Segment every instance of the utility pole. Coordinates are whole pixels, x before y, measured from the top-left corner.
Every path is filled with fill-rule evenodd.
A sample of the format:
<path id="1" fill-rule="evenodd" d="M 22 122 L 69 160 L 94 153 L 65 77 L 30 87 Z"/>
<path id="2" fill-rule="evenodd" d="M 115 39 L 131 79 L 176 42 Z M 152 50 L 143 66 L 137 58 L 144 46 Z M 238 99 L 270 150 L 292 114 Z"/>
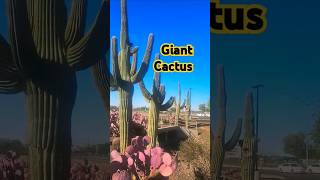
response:
<path id="1" fill-rule="evenodd" d="M 311 134 L 307 134 L 305 138 L 306 152 L 306 165 L 308 168 L 309 162 L 309 148 L 310 138 Z"/>
<path id="2" fill-rule="evenodd" d="M 255 120 L 256 118 L 255 126 L 255 130 L 256 146 L 256 156 L 255 169 L 258 170 L 258 159 L 257 155 L 259 151 L 258 152 L 259 134 L 259 92 L 260 92 L 259 90 L 265 86 L 261 84 L 258 84 L 252 87 L 252 88 L 256 90 L 256 115 Z"/>

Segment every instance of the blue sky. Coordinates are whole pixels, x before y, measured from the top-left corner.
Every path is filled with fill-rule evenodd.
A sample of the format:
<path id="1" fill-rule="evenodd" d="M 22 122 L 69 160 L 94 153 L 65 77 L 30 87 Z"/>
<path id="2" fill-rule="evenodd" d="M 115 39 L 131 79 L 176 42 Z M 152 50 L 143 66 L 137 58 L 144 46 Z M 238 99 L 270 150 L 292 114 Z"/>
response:
<path id="1" fill-rule="evenodd" d="M 254 1 L 250 0 L 221 0 L 221 3 L 258 3 L 262 4 L 268 8 L 268 26 L 266 32 L 260 35 L 213 35 L 211 38 L 211 52 L 213 56 L 212 61 L 214 65 L 219 64 L 224 64 L 227 81 L 229 121 L 228 132 L 234 127 L 236 118 L 243 115 L 245 92 L 253 85 L 260 83 L 264 84 L 261 120 L 260 128 L 263 152 L 270 154 L 277 154 L 282 153 L 282 140 L 285 135 L 289 133 L 300 132 L 309 132 L 312 127 L 315 118 L 313 113 L 319 113 L 320 101 L 320 86 L 319 79 L 320 56 L 319 52 L 320 30 L 320 25 L 318 22 L 318 9 L 320 2 L 312 0 L 301 1 L 295 0 L 280 0 L 282 1 L 258 0 Z"/>
<path id="2" fill-rule="evenodd" d="M 160 47 L 162 43 L 173 43 L 177 45 L 181 45 L 192 44 L 195 49 L 195 57 L 162 57 L 161 59 L 166 62 L 171 62 L 175 60 L 182 62 L 190 62 L 194 63 L 194 73 L 162 73 L 162 82 L 166 87 L 166 101 L 171 96 L 177 96 L 177 84 L 180 80 L 182 97 L 185 98 L 188 89 L 192 88 L 192 109 L 197 110 L 200 103 L 207 103 L 210 95 L 210 68 L 209 64 L 210 52 L 209 14 L 209 2 L 205 0 L 191 0 L 187 1 L 177 0 L 155 0 L 151 1 L 143 0 L 127 0 L 129 28 L 129 36 L 130 40 L 134 45 L 139 47 L 138 56 L 138 63 L 141 63 L 147 41 L 148 35 L 151 31 L 154 35 L 154 44 L 152 53 L 152 57 L 148 72 L 144 80 L 147 88 L 151 91 L 153 74 L 152 61 L 155 53 L 160 53 Z M 120 0 L 111 0 L 111 36 L 116 36 L 119 40 L 120 28 Z M 138 85 L 135 85 L 135 91 L 133 99 L 133 106 L 136 107 L 146 106 L 148 105 L 142 96 Z M 114 91 L 111 95 L 111 104 L 118 105 L 118 94 Z"/>

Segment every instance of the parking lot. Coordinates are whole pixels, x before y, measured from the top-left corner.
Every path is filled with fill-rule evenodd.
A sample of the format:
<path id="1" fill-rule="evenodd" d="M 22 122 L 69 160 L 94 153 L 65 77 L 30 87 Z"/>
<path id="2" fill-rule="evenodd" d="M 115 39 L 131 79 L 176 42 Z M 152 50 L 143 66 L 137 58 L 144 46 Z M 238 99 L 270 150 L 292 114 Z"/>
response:
<path id="1" fill-rule="evenodd" d="M 320 174 L 310 174 L 306 173 L 300 174 L 284 173 L 281 173 L 277 171 L 265 171 L 262 173 L 274 175 L 281 176 L 285 178 L 285 180 L 320 180 Z M 277 180 L 275 179 L 264 179 L 267 180 Z"/>

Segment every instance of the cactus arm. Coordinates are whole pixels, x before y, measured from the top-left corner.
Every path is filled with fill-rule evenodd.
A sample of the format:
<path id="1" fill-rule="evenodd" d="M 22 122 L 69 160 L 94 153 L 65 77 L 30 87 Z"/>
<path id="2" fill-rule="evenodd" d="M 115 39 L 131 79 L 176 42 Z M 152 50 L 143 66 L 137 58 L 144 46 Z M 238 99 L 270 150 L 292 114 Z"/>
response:
<path id="1" fill-rule="evenodd" d="M 0 73 L 4 75 L 8 73 L 10 73 L 16 71 L 16 68 L 14 64 L 12 55 L 11 50 L 11 48 L 7 41 L 0 35 Z"/>
<path id="2" fill-rule="evenodd" d="M 12 94 L 20 92 L 23 90 L 23 84 L 22 79 L 17 70 L 14 64 L 11 52 L 10 46 L 4 38 L 0 35 L 0 93 L 7 94 Z"/>
<path id="3" fill-rule="evenodd" d="M 130 50 L 130 54 L 132 55 L 137 54 L 138 51 L 138 47 L 134 47 L 134 48 Z"/>
<path id="4" fill-rule="evenodd" d="M 225 134 L 226 118 L 226 104 L 227 98 L 225 86 L 225 79 L 224 70 L 223 66 L 218 66 L 217 73 L 217 79 L 218 77 L 217 86 L 217 95 L 216 99 L 217 113 L 217 134 L 221 134 L 222 135 L 223 143 L 224 143 Z"/>
<path id="5" fill-rule="evenodd" d="M 153 88 L 152 90 L 154 95 L 158 95 L 159 93 L 161 78 L 161 74 L 159 72 L 155 72 L 154 75 L 153 84 Z"/>
<path id="6" fill-rule="evenodd" d="M 149 34 L 146 50 L 143 58 L 142 63 L 140 66 L 139 70 L 132 76 L 131 76 L 130 80 L 132 83 L 136 83 L 141 81 L 145 75 L 148 69 L 151 55 L 153 44 L 153 34 Z"/>
<path id="7" fill-rule="evenodd" d="M 170 99 L 164 104 L 160 105 L 160 111 L 165 111 L 169 109 L 173 104 L 175 102 L 175 98 L 174 97 L 170 97 Z"/>
<path id="8" fill-rule="evenodd" d="M 165 88 L 164 84 L 163 86 L 162 84 L 159 89 L 159 103 L 162 104 L 164 102 L 166 93 Z"/>
<path id="9" fill-rule="evenodd" d="M 71 14 L 69 17 L 65 32 L 65 42 L 67 47 L 73 46 L 76 43 L 83 37 L 85 29 L 86 14 L 87 0 L 73 0 L 71 10 Z"/>
<path id="10" fill-rule="evenodd" d="M 138 49 L 136 46 L 130 53 L 132 56 L 133 57 L 131 66 L 130 75 L 132 76 L 136 73 L 137 65 L 137 53 Z"/>
<path id="11" fill-rule="evenodd" d="M 13 56 L 14 63 L 19 71 L 22 72 L 28 67 L 32 66 L 30 61 L 33 61 L 37 55 L 30 27 L 28 18 L 26 1 L 16 0 L 9 0 L 8 3 L 9 28 L 11 45 Z M 24 57 L 29 57 L 27 58 L 21 59 Z"/>
<path id="12" fill-rule="evenodd" d="M 86 68 L 96 63 L 106 52 L 109 47 L 109 14 L 108 16 L 109 10 L 109 4 L 105 0 L 102 5 L 99 13 L 89 33 L 88 33 L 77 43 L 73 46 L 67 49 L 67 56 L 69 65 L 75 70 L 81 70 Z"/>
<path id="13" fill-rule="evenodd" d="M 180 105 L 180 109 L 183 109 L 184 108 L 186 104 L 186 101 L 185 98 L 181 106 Z"/>
<path id="14" fill-rule="evenodd" d="M 110 74 L 109 69 L 106 62 L 106 58 L 98 60 L 98 62 L 93 66 L 92 71 L 93 75 L 98 92 L 99 90 L 100 95 L 102 98 L 107 117 L 106 118 L 108 122 L 110 118 L 109 109 L 110 111 L 110 89 L 113 90 L 117 87 L 115 87 L 113 86 L 112 81 L 112 77 Z"/>
<path id="15" fill-rule="evenodd" d="M 119 64 L 120 54 L 120 52 L 118 56 L 117 38 L 116 37 L 112 37 L 112 58 L 111 56 L 112 64 L 112 74 L 114 82 L 115 85 L 119 86 L 123 83 L 119 83 L 122 81 L 120 73 Z"/>
<path id="16" fill-rule="evenodd" d="M 152 99 L 152 95 L 151 94 L 147 89 L 145 86 L 144 82 L 142 81 L 140 81 L 139 84 L 140 89 L 142 94 L 148 102 L 149 101 Z"/>
<path id="17" fill-rule="evenodd" d="M 245 113 L 244 117 L 245 119 L 245 123 L 244 128 L 245 126 L 245 132 L 244 136 L 247 137 L 253 137 L 254 135 L 254 127 L 253 129 L 254 123 L 254 118 L 253 111 L 254 113 L 253 106 L 253 96 L 251 92 L 247 94 L 245 108 Z"/>
<path id="18" fill-rule="evenodd" d="M 237 124 L 232 136 L 230 140 L 226 143 L 225 143 L 224 147 L 226 151 L 229 151 L 233 149 L 237 144 L 239 140 L 241 134 L 242 126 L 242 120 L 240 117 L 237 122 Z"/>
<path id="19" fill-rule="evenodd" d="M 127 13 L 126 0 L 121 0 L 121 23 L 120 38 L 121 36 L 120 43 L 120 48 L 123 49 L 127 49 L 124 47 L 126 47 L 129 41 L 128 30 L 128 24 Z"/>
<path id="20" fill-rule="evenodd" d="M 18 93 L 24 90 L 24 83 L 22 79 L 22 78 L 15 77 L 17 78 L 11 77 L 7 77 L 0 72 L 0 94 L 13 94 Z"/>

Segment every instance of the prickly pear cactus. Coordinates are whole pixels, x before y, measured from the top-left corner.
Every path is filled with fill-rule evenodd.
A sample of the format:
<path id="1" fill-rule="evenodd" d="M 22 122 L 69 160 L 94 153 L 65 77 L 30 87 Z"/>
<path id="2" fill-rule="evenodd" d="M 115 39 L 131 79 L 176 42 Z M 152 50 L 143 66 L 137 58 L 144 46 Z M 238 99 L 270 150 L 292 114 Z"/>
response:
<path id="1" fill-rule="evenodd" d="M 241 169 L 241 174 L 242 180 L 254 180 L 254 172 L 256 153 L 255 146 L 256 144 L 254 130 L 254 119 L 253 100 L 253 96 L 251 92 L 247 95 L 246 99 L 245 108 L 244 120 L 245 122 L 244 126 L 245 130 L 243 142 L 242 147 Z"/>
<path id="2" fill-rule="evenodd" d="M 148 124 L 147 135 L 151 138 L 150 145 L 151 147 L 155 147 L 157 143 L 157 139 L 158 135 L 157 130 L 158 130 L 159 116 L 160 111 L 165 111 L 169 109 L 173 104 L 175 100 L 175 98 L 174 97 L 170 97 L 170 98 L 167 102 L 163 104 L 165 97 L 166 93 L 165 92 L 165 87 L 164 85 L 160 85 L 161 81 L 160 77 L 160 73 L 156 72 L 155 71 L 153 82 L 152 94 L 147 90 L 142 80 L 139 84 L 140 88 L 143 95 L 148 102 L 149 104 L 149 109 Z M 159 55 L 156 55 L 156 59 L 159 59 Z"/>
<path id="3" fill-rule="evenodd" d="M 120 152 L 123 153 L 129 144 L 129 123 L 132 117 L 132 100 L 134 89 L 134 84 L 139 83 L 144 77 L 148 69 L 151 54 L 153 43 L 153 35 L 149 34 L 148 40 L 145 53 L 143 58 L 142 63 L 138 71 L 137 70 L 137 53 L 138 49 L 137 47 L 133 47 L 129 40 L 127 11 L 126 0 L 121 0 L 121 21 L 120 44 L 120 52 L 118 52 L 117 42 L 117 38 L 115 37 L 112 38 L 112 49 L 111 53 L 112 65 L 112 74 L 110 78 L 110 82 L 113 89 L 118 91 L 120 103 L 119 108 L 119 115 L 120 137 Z M 103 74 L 106 70 L 102 68 L 103 69 L 98 70 Z M 130 61 L 130 57 L 132 57 L 132 62 Z M 107 77 L 104 81 L 108 81 Z"/>
<path id="4" fill-rule="evenodd" d="M 76 81 L 76 71 L 88 68 L 105 55 L 109 39 L 108 33 L 109 25 L 109 2 L 104 0 L 99 13 L 91 30 L 85 35 L 86 10 L 87 4 L 87 0 L 79 0 L 73 1 L 69 18 L 67 16 L 66 8 L 63 0 L 49 0 L 43 1 L 27 0 L 8 0 L 9 25 L 10 39 L 9 43 L 0 35 L 0 93 L 14 93 L 25 92 L 28 111 L 28 137 L 31 179 L 34 180 L 64 180 L 69 179 L 70 168 L 71 144 L 71 117 L 76 95 L 77 86 Z"/>
<path id="5" fill-rule="evenodd" d="M 226 104 L 227 100 L 225 86 L 225 82 L 224 71 L 223 66 L 219 66 L 217 70 L 217 76 L 218 78 L 216 94 L 216 121 L 217 121 L 216 125 L 216 129 L 214 133 L 211 132 L 213 141 L 211 143 L 211 175 L 213 180 L 221 180 L 221 172 L 225 154 L 225 152 L 233 149 L 237 145 L 239 138 L 241 134 L 242 124 L 242 120 L 240 119 L 238 120 L 237 125 L 230 140 L 227 142 L 225 142 L 225 137 L 226 115 Z"/>

